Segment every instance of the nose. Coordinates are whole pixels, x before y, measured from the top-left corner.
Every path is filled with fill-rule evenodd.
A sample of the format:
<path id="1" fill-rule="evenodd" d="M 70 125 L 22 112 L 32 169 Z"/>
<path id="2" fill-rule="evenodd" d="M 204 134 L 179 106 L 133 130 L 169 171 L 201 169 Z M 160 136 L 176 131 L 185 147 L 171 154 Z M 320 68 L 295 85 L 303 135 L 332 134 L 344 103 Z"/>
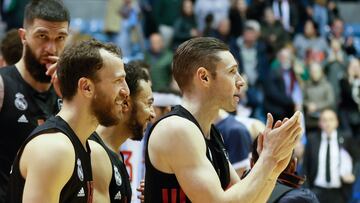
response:
<path id="1" fill-rule="evenodd" d="M 56 47 L 56 43 L 52 41 L 51 41 L 47 42 L 47 43 L 45 47 L 45 51 L 51 54 L 51 55 L 55 55 L 56 53 L 57 48 Z"/>
<path id="2" fill-rule="evenodd" d="M 122 95 L 127 98 L 128 96 L 129 98 L 130 92 L 130 91 L 126 82 L 125 82 L 124 86 L 120 89 L 120 95 Z"/>
<path id="3" fill-rule="evenodd" d="M 152 121 L 156 116 L 156 115 L 153 105 L 152 105 L 150 111 L 150 115 Z"/>
<path id="4" fill-rule="evenodd" d="M 238 77 L 237 78 L 235 86 L 236 84 L 236 88 L 240 89 L 240 88 L 244 86 L 245 84 L 246 83 L 244 78 L 238 73 L 237 72 Z"/>

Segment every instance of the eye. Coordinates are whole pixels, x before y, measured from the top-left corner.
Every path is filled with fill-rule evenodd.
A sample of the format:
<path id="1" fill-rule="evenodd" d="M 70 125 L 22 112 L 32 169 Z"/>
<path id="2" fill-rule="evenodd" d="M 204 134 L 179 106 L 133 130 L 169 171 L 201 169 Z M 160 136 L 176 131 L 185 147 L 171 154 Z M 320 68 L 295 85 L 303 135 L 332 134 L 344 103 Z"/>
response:
<path id="1" fill-rule="evenodd" d="M 44 34 L 40 34 L 39 33 L 38 38 L 43 39 L 47 38 L 46 37 L 46 35 Z"/>
<path id="2" fill-rule="evenodd" d="M 59 36 L 58 39 L 59 41 L 63 41 L 67 38 L 64 36 Z"/>

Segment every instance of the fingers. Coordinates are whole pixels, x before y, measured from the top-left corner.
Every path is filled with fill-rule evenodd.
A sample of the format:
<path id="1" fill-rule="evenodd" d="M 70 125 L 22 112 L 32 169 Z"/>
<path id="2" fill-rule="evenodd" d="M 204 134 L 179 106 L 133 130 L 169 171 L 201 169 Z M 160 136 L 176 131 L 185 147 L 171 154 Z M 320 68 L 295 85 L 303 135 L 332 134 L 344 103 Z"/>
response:
<path id="1" fill-rule="evenodd" d="M 270 112 L 269 114 L 268 112 L 267 117 L 266 128 L 268 129 L 272 129 L 273 125 L 273 117 Z"/>
<path id="2" fill-rule="evenodd" d="M 275 123 L 274 128 L 275 129 L 281 126 L 284 122 L 282 122 L 279 120 Z"/>
<path id="3" fill-rule="evenodd" d="M 53 77 L 51 82 L 52 82 L 54 89 L 57 95 L 61 98 L 62 98 L 62 94 L 61 94 L 59 81 L 57 76 Z"/>
<path id="4" fill-rule="evenodd" d="M 261 153 L 263 148 L 264 136 L 263 134 L 259 134 L 258 138 L 257 151 L 260 156 Z"/>

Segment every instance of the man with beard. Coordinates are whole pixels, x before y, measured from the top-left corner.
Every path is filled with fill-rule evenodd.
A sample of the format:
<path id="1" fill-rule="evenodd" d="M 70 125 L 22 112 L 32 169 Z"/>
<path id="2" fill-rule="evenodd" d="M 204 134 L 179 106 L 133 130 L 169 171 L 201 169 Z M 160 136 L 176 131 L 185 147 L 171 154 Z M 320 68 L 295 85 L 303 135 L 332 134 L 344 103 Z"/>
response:
<path id="1" fill-rule="evenodd" d="M 128 138 L 139 141 L 142 139 L 147 123 L 151 121 L 155 115 L 153 107 L 153 99 L 149 77 L 145 70 L 140 66 L 130 63 L 125 66 L 126 76 L 126 81 L 130 90 L 130 96 L 127 102 L 127 108 L 123 111 L 121 120 L 117 125 L 109 127 L 99 126 L 89 139 L 94 141 L 89 141 L 91 150 L 91 158 L 93 171 L 94 185 L 94 202 L 131 202 L 131 197 L 132 195 L 129 176 L 126 170 L 125 162 L 127 161 L 122 154 L 118 155 L 119 148 Z M 131 175 L 131 168 L 130 170 L 130 177 Z"/>
<path id="2" fill-rule="evenodd" d="M 14 65 L 0 69 L 0 128 L 1 132 L 0 141 L 0 202 L 4 201 L 11 165 L 18 150 L 31 131 L 35 128 L 51 115 L 56 114 L 59 110 L 61 103 L 51 85 L 51 76 L 45 74 L 48 68 L 57 61 L 58 56 L 63 50 L 67 36 L 70 18 L 68 10 L 60 1 L 54 0 L 33 0 L 25 8 L 24 27 L 18 30 L 21 41 L 23 45 L 22 56 L 19 62 Z"/>
<path id="3" fill-rule="evenodd" d="M 87 141 L 89 137 L 99 124 L 106 126 L 116 125 L 119 121 L 129 93 L 125 78 L 124 64 L 120 57 L 120 51 L 115 45 L 105 44 L 95 40 L 82 42 L 66 49 L 59 59 L 57 73 L 59 80 L 59 85 L 63 99 L 63 106 L 57 116 L 49 118 L 45 123 L 35 129 L 21 147 L 15 159 L 12 169 L 10 180 L 8 198 L 8 202 L 62 202 L 66 203 L 77 202 L 92 203 L 93 187 L 90 152 L 90 148 Z"/>

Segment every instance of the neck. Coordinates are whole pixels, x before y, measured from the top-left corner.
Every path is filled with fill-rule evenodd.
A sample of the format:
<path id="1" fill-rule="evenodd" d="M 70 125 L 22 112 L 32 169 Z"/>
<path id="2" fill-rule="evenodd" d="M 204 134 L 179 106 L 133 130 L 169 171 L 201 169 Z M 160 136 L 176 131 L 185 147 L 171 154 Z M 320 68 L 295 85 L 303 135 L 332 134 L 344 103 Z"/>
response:
<path id="1" fill-rule="evenodd" d="M 64 100 L 63 106 L 61 110 L 58 114 L 62 119 L 64 119 L 75 133 L 85 148 L 86 148 L 86 142 L 89 137 L 95 130 L 98 125 L 99 124 L 97 119 L 86 109 L 88 107 L 85 105 L 77 105 L 80 104 L 73 101 L 66 101 Z"/>
<path id="2" fill-rule="evenodd" d="M 119 125 L 108 127 L 106 127 L 99 125 L 96 131 L 104 142 L 109 148 L 115 152 L 118 152 L 120 146 L 129 138 L 131 134 L 123 124 L 117 124 Z"/>
<path id="3" fill-rule="evenodd" d="M 210 134 L 211 124 L 215 121 L 218 116 L 219 110 L 219 108 L 213 106 L 212 103 L 199 98 L 195 95 L 185 95 L 184 93 L 182 106 L 190 112 L 195 118 L 199 124 L 205 136 L 205 137 L 209 138 Z"/>
<path id="4" fill-rule="evenodd" d="M 40 92 L 44 92 L 50 89 L 51 83 L 41 83 L 35 80 L 28 71 L 28 70 L 26 67 L 26 65 L 23 58 L 21 58 L 21 60 L 17 63 L 15 65 L 20 74 L 25 81 L 33 88 L 37 91 Z"/>

